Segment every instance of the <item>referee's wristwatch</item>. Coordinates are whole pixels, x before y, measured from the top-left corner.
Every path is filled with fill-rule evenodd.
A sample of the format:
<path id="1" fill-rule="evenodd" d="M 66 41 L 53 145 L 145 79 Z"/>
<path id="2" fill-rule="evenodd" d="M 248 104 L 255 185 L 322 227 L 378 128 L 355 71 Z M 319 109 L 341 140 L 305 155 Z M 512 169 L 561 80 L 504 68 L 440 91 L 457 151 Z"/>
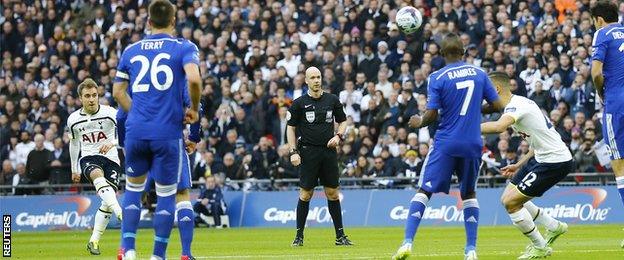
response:
<path id="1" fill-rule="evenodd" d="M 289 152 L 289 156 L 291 156 L 295 154 L 299 154 L 299 152 L 296 148 L 292 148 Z"/>
<path id="2" fill-rule="evenodd" d="M 341 133 L 336 133 L 336 136 L 338 136 L 340 140 L 340 141 L 344 141 L 345 138 L 343 134 Z"/>

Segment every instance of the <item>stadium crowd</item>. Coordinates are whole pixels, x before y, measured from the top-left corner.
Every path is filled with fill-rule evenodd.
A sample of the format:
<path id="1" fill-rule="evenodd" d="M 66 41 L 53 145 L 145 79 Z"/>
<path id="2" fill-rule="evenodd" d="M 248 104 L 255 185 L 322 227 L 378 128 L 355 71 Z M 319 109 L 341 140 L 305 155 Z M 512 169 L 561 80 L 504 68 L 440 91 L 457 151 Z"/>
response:
<path id="1" fill-rule="evenodd" d="M 424 17 L 422 28 L 413 35 L 402 35 L 393 21 L 397 10 L 407 4 L 402 1 L 357 0 L 327 1 L 294 0 L 276 1 L 233 0 L 176 1 L 178 34 L 199 46 L 203 82 L 201 126 L 203 138 L 191 156 L 193 180 L 201 180 L 212 174 L 225 189 L 269 189 L 269 186 L 232 183 L 226 180 L 297 178 L 297 169 L 290 164 L 285 139 L 287 109 L 293 100 L 306 93 L 303 73 L 308 66 L 320 67 L 326 90 L 339 96 L 348 117 L 350 131 L 339 149 L 340 168 L 343 176 L 362 178 L 393 176 L 418 176 L 435 130 L 435 126 L 415 131 L 407 126 L 410 116 L 425 111 L 428 75 L 446 64 L 439 52 L 441 39 L 450 32 L 459 34 L 466 49 L 465 60 L 489 71 L 505 71 L 512 79 L 511 86 L 514 94 L 529 97 L 543 109 L 575 156 L 579 172 L 609 171 L 599 163 L 601 132 L 601 105 L 589 76 L 593 27 L 589 12 L 590 0 L 523 1 L 501 0 L 415 0 L 410 3 L 420 10 Z M 119 58 L 124 48 L 149 33 L 146 10 L 148 1 L 114 0 L 3 0 L 0 6 L 0 52 L 3 58 L 0 73 L 0 185 L 14 185 L 13 189 L 4 192 L 21 194 L 33 191 L 19 188 L 19 184 L 71 183 L 68 137 L 64 132 L 68 115 L 81 107 L 75 87 L 88 76 L 99 82 L 100 103 L 116 106 L 112 97 L 112 84 Z M 484 174 L 497 175 L 497 168 L 516 162 L 529 148 L 520 135 L 509 132 L 484 138 L 483 158 L 487 165 Z M 624 13 L 624 3 L 619 3 L 620 22 Z"/>

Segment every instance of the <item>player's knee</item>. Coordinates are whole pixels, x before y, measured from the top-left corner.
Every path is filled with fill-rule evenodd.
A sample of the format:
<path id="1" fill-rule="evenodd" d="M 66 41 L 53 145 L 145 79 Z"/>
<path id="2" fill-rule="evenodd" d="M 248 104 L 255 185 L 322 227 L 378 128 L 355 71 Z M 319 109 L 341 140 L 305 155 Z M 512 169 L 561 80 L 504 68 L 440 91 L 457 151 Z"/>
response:
<path id="1" fill-rule="evenodd" d="M 467 191 L 469 192 L 461 193 L 461 196 L 462 200 L 466 200 L 476 198 L 476 192 L 474 191 Z"/>
<path id="2" fill-rule="evenodd" d="M 97 178 L 105 176 L 104 175 L 104 173 L 101 168 L 99 168 L 95 167 L 94 169 L 89 172 L 89 177 L 93 180 Z"/>
<path id="3" fill-rule="evenodd" d="M 325 191 L 326 196 L 328 200 L 334 201 L 339 199 L 339 190 L 334 188 L 326 188 Z"/>
<path id="4" fill-rule="evenodd" d="M 176 194 L 176 201 L 177 203 L 185 201 L 190 201 L 190 196 L 189 189 L 185 189 L 183 190 L 178 190 Z"/>
<path id="5" fill-rule="evenodd" d="M 299 196 L 300 200 L 305 201 L 310 201 L 312 197 L 313 193 L 313 190 L 307 190 L 301 189 L 299 193 Z"/>
<path id="6" fill-rule="evenodd" d="M 512 213 L 517 211 L 523 206 L 520 204 L 510 196 L 502 196 L 501 198 L 501 202 L 505 208 L 507 212 Z"/>
<path id="7" fill-rule="evenodd" d="M 430 199 L 432 195 L 432 193 L 422 189 L 418 189 L 417 193 L 421 193 L 427 196 L 427 199 Z"/>

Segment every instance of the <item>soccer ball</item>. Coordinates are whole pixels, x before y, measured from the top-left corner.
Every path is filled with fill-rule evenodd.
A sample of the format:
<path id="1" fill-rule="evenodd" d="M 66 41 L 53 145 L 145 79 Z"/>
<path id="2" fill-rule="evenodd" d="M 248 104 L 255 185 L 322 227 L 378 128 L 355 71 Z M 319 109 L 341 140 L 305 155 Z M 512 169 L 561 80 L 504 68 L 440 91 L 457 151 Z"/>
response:
<path id="1" fill-rule="evenodd" d="M 398 11 L 396 15 L 396 19 L 395 19 L 399 29 L 406 34 L 410 34 L 416 32 L 420 27 L 422 23 L 422 16 L 419 10 L 411 6 L 407 6 L 402 8 Z"/>

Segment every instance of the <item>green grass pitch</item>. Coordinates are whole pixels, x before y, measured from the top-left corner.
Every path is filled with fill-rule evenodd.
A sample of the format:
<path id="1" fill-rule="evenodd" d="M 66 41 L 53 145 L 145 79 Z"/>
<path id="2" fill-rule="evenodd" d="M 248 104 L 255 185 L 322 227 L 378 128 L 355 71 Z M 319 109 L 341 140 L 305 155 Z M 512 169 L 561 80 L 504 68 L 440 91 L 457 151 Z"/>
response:
<path id="1" fill-rule="evenodd" d="M 333 228 L 307 228 L 304 248 L 290 248 L 295 229 L 273 228 L 238 228 L 221 230 L 202 228 L 196 229 L 192 249 L 194 255 L 199 259 L 389 259 L 402 241 L 403 229 L 399 227 L 373 228 L 346 228 L 346 232 L 356 245 L 349 247 L 337 247 L 333 245 Z M 12 254 L 14 259 L 114 259 L 119 243 L 119 230 L 107 230 L 100 242 L 102 256 L 89 256 L 85 245 L 90 236 L 90 231 L 70 231 L 13 233 Z M 619 247 L 621 241 L 624 237 L 623 225 L 572 225 L 568 232 L 555 242 L 553 255 L 548 259 L 589 259 L 593 260 L 616 259 L 624 259 L 624 250 Z M 412 259 L 463 259 L 464 234 L 463 227 L 422 227 L 416 238 Z M 479 228 L 478 253 L 480 259 L 515 259 L 523 250 L 529 241 L 512 226 L 484 227 Z M 138 259 L 149 259 L 152 247 L 153 230 L 143 229 L 137 234 Z M 179 259 L 180 247 L 178 230 L 173 230 L 168 251 L 168 259 Z"/>

